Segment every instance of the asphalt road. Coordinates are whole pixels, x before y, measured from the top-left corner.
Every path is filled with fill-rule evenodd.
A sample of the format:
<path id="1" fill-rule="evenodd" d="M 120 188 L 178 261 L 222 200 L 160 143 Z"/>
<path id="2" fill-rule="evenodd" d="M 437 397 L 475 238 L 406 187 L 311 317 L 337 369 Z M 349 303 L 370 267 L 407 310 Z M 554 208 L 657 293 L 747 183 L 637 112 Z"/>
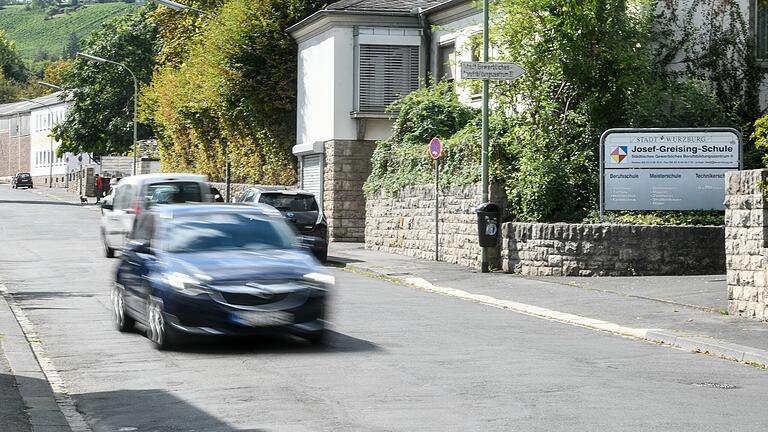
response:
<path id="1" fill-rule="evenodd" d="M 420 291 L 334 269 L 338 283 L 331 305 L 333 334 L 328 345 L 316 348 L 300 340 L 273 338 L 243 342 L 208 342 L 177 352 L 159 352 L 139 333 L 123 335 L 113 329 L 108 304 L 108 290 L 116 261 L 103 258 L 98 236 L 99 212 L 45 198 L 32 192 L 0 186 L 0 276 L 34 325 L 50 358 L 91 427 L 97 431 L 531 431 L 746 430 L 766 427 L 763 411 L 768 390 L 768 372 L 753 367 L 560 324 Z"/>

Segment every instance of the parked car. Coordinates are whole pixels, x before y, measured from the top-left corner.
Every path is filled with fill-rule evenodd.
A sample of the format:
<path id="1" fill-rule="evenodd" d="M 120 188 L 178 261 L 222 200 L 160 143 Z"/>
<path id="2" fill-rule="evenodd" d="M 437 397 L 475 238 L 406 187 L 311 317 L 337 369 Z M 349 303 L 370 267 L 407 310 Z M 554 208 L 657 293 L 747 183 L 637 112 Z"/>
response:
<path id="1" fill-rule="evenodd" d="M 249 204 L 258 203 L 270 205 L 280 211 L 286 219 L 292 223 L 304 242 L 321 262 L 326 262 L 328 246 L 328 233 L 326 220 L 319 208 L 317 201 L 312 193 L 301 190 L 291 190 L 275 188 L 254 187 L 244 190 L 237 202 Z"/>
<path id="2" fill-rule="evenodd" d="M 19 172 L 14 175 L 12 179 L 12 188 L 18 189 L 20 187 L 33 188 L 33 180 L 31 174 L 26 172 Z"/>
<path id="3" fill-rule="evenodd" d="M 113 258 L 116 250 L 121 250 L 125 244 L 127 235 L 131 232 L 137 215 L 155 205 L 160 204 L 188 202 L 207 202 L 212 200 L 206 176 L 191 174 L 171 174 L 163 173 L 132 176 L 121 179 L 115 190 L 114 198 L 102 203 L 101 235 L 104 247 L 105 256 Z"/>
<path id="4" fill-rule="evenodd" d="M 314 343 L 322 342 L 325 332 L 325 306 L 328 293 L 335 281 L 317 262 L 306 249 L 298 247 L 295 234 L 280 214 L 273 207 L 261 206 L 209 204 L 157 206 L 139 215 L 118 267 L 111 295 L 115 324 L 119 331 L 129 331 L 137 320 L 148 328 L 147 335 L 159 349 L 171 348 L 183 335 L 214 335 L 247 336 L 269 333 L 285 333 L 302 337 Z"/>

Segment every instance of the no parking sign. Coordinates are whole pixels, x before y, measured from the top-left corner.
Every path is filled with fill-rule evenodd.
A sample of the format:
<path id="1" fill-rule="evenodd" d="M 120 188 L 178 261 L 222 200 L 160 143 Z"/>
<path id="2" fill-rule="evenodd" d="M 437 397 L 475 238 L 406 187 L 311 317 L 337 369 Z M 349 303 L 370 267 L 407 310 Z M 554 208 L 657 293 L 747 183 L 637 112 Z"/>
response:
<path id="1" fill-rule="evenodd" d="M 442 144 L 439 138 L 435 137 L 430 141 L 429 145 L 429 149 L 430 155 L 433 159 L 437 159 L 441 156 L 442 148 Z"/>

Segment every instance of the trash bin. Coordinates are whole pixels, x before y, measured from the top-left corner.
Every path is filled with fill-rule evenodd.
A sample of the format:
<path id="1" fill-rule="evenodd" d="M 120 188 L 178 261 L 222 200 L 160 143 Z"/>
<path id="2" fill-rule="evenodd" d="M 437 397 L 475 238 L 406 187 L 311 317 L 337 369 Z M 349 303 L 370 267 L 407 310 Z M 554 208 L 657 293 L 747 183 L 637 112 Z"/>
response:
<path id="1" fill-rule="evenodd" d="M 490 203 L 482 203 L 475 208 L 478 220 L 478 225 L 479 245 L 482 247 L 496 247 L 498 243 L 498 238 L 500 229 L 499 222 L 500 217 L 499 208 L 496 204 Z"/>

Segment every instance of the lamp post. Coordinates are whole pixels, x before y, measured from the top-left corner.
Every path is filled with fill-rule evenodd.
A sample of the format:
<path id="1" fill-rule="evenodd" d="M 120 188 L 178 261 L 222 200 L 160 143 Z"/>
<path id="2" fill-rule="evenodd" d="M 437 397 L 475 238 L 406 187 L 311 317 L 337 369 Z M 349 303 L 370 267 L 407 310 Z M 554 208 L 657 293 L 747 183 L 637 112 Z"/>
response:
<path id="1" fill-rule="evenodd" d="M 225 136 L 222 147 L 225 159 L 225 201 L 230 203 L 231 193 L 231 163 L 228 150 L 229 144 Z M 176 11 L 190 11 L 202 15 L 209 16 L 209 12 L 169 0 L 149 0 L 155 3 Z"/>
<path id="2" fill-rule="evenodd" d="M 49 188 L 52 188 L 52 172 L 54 156 L 54 144 L 52 132 L 52 129 L 54 117 L 53 112 L 49 106 L 45 105 L 40 102 L 31 99 L 21 98 L 21 100 L 38 105 L 48 110 L 50 117 L 50 130 L 49 134 L 50 144 L 49 174 Z"/>
<path id="3" fill-rule="evenodd" d="M 41 81 L 36 82 L 40 85 L 48 87 L 58 91 L 61 91 L 65 89 L 60 86 L 42 81 Z"/>
<path id="4" fill-rule="evenodd" d="M 133 80 L 134 86 L 133 109 L 133 175 L 137 175 L 137 156 L 138 152 L 137 147 L 137 105 L 138 83 L 135 75 L 132 70 L 125 65 L 121 63 L 95 56 L 79 52 L 75 56 L 99 63 L 107 63 L 119 66 L 129 72 Z"/>

